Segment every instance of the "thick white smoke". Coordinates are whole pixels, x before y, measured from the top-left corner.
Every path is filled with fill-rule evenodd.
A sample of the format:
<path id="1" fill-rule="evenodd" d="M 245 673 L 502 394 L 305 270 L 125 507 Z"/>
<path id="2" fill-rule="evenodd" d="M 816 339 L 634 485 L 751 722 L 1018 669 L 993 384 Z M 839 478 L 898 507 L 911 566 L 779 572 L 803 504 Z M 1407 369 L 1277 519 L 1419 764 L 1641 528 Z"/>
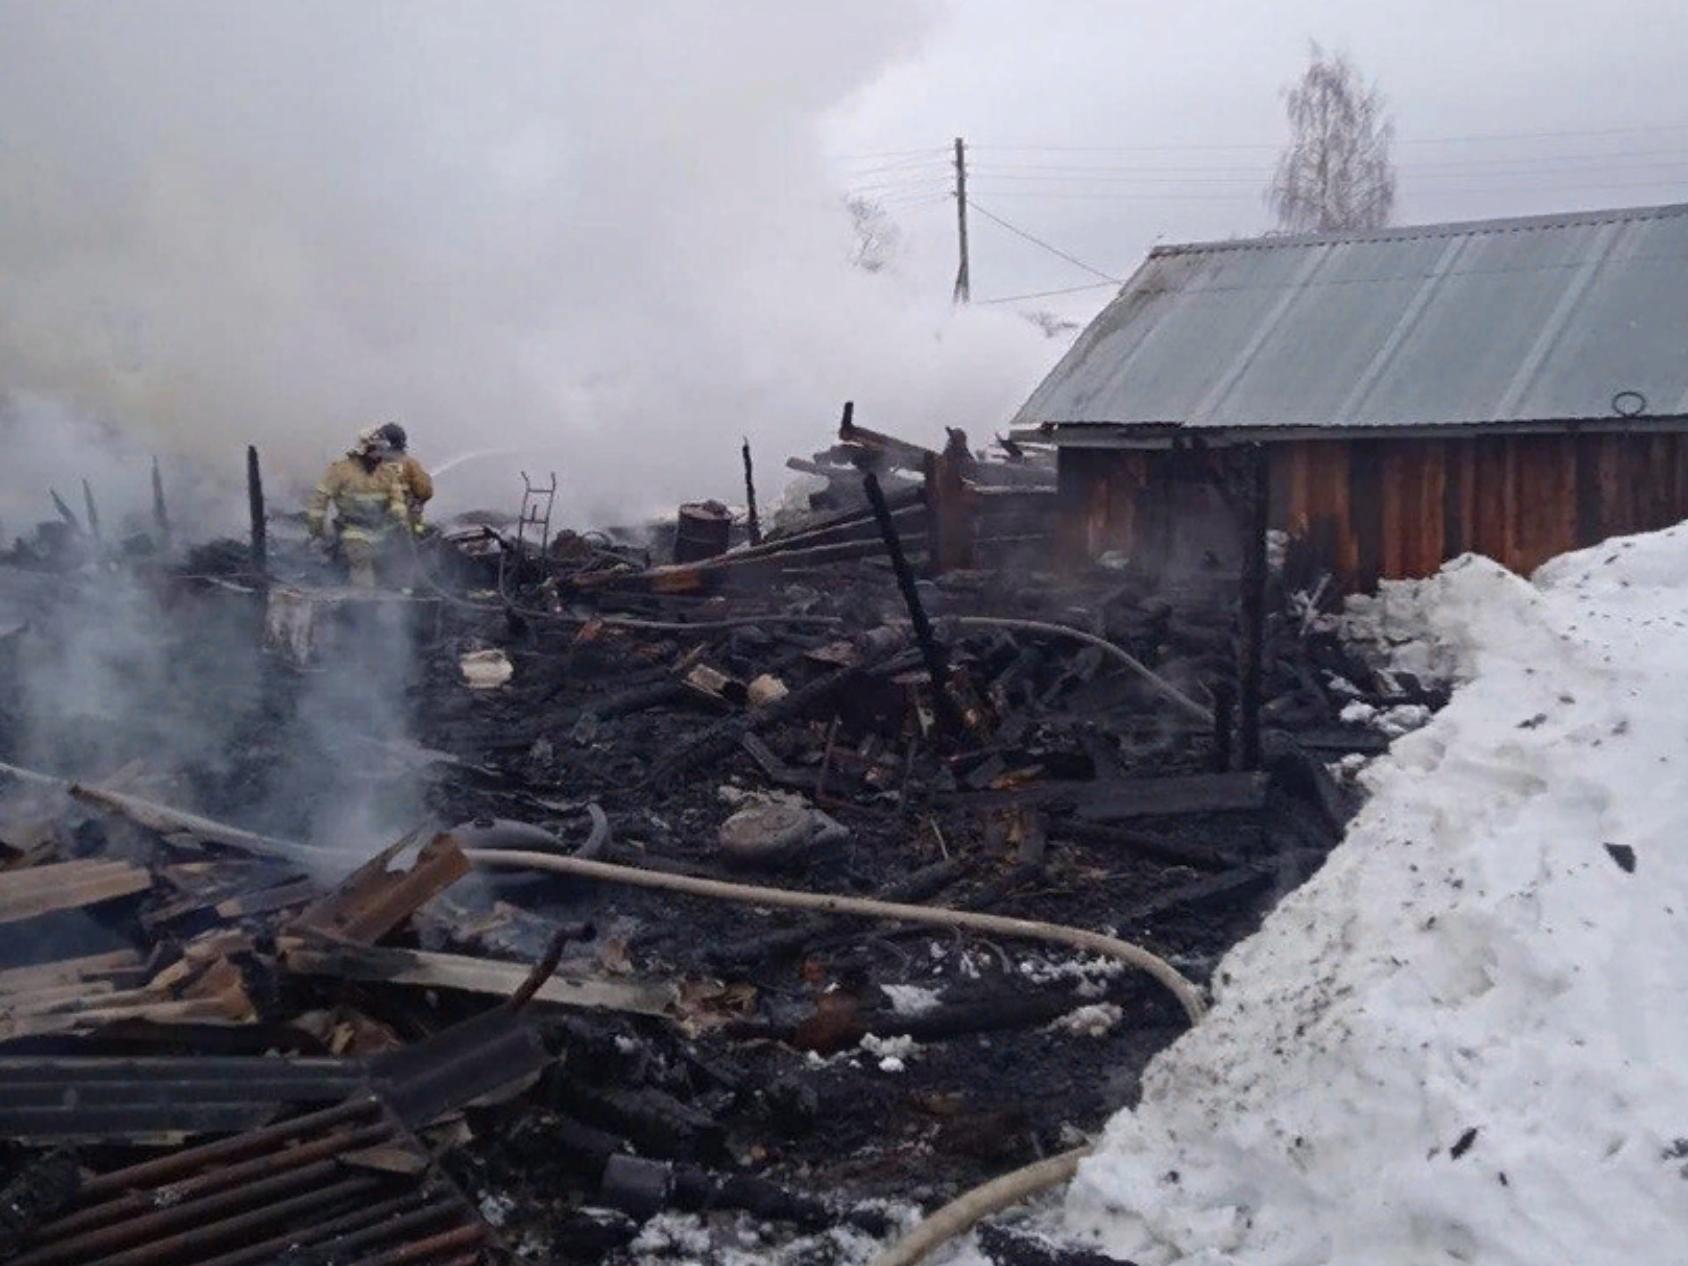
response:
<path id="1" fill-rule="evenodd" d="M 264 449 L 274 500 L 308 483 L 363 424 L 396 417 L 425 461 L 487 447 L 515 451 L 461 463 L 441 481 L 445 506 L 513 504 L 520 470 L 559 472 L 567 521 L 621 518 L 689 496 L 738 494 L 737 437 L 750 435 L 767 487 L 785 456 L 822 440 L 847 396 L 863 421 L 934 438 L 946 422 L 985 436 L 1025 394 L 1056 349 L 1009 312 L 951 310 L 939 279 L 851 269 L 849 221 L 818 152 L 822 123 L 922 41 L 931 7 L 899 0 L 826 8 L 776 3 L 341 3 L 231 5 L 211 0 L 158 0 L 142 6 L 67 0 L 0 8 L 0 393 L 30 392 L 118 426 L 133 443 L 197 457 L 237 482 L 245 442 Z"/>

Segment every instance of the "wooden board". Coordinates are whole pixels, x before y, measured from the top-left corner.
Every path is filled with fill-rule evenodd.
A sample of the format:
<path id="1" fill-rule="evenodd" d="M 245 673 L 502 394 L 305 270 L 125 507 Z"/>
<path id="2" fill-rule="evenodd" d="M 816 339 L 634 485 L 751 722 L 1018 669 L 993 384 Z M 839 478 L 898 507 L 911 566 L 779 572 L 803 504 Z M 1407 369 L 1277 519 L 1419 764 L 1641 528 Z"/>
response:
<path id="1" fill-rule="evenodd" d="M 1264 806 L 1268 776 L 1258 772 L 1229 772 L 1122 780 L 1101 786 L 1077 805 L 1077 816 L 1084 821 L 1104 822 L 1199 813 L 1258 810 Z"/>
<path id="2" fill-rule="evenodd" d="M 499 997 L 511 996 L 533 970 L 531 964 L 417 950 L 344 946 L 320 948 L 295 941 L 283 942 L 282 962 L 286 969 L 297 974 L 455 990 Z M 668 986 L 605 980 L 576 980 L 553 976 L 539 990 L 534 1000 L 578 1007 L 669 1017 L 674 1014 L 674 992 Z"/>
<path id="3" fill-rule="evenodd" d="M 152 877 L 146 869 L 121 861 L 74 860 L 0 872 L 0 923 L 14 922 L 54 911 L 79 908 L 135 894 L 151 887 Z"/>

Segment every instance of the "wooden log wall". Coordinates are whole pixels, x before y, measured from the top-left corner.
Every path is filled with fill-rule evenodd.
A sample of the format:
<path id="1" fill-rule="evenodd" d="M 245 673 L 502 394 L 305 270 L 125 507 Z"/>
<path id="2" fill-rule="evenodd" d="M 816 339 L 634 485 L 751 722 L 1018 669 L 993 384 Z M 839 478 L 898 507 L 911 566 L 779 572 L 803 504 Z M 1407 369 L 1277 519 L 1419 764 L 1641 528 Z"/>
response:
<path id="1" fill-rule="evenodd" d="M 1382 439 L 1300 440 L 1271 444 L 1271 526 L 1288 532 L 1301 567 L 1308 572 L 1329 571 L 1346 590 L 1368 590 L 1381 578 L 1420 577 L 1464 552 L 1480 552 L 1525 575 L 1556 554 L 1623 534 L 1658 529 L 1688 518 L 1688 433 L 1625 433 L 1609 432 Z M 1093 557 L 1112 549 L 1149 563 L 1190 551 L 1178 541 L 1222 539 L 1208 518 L 1229 513 L 1220 504 L 1191 499 L 1187 485 L 1202 478 L 1191 455 L 1159 451 L 1063 449 L 1060 470 L 1062 544 L 1071 555 Z"/>

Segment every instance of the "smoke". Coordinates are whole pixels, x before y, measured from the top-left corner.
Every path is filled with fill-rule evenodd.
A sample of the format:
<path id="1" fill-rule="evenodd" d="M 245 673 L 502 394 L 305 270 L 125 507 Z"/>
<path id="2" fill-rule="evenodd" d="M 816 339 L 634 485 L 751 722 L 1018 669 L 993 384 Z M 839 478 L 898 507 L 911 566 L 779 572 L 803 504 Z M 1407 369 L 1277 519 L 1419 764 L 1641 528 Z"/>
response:
<path id="1" fill-rule="evenodd" d="M 0 550 L 40 522 L 59 518 L 50 496 L 56 491 L 84 528 L 88 528 L 87 498 L 92 496 L 97 524 L 106 543 L 115 548 L 131 535 L 144 534 L 158 546 L 152 478 L 153 453 L 140 442 L 145 438 L 79 412 L 60 399 L 0 395 L 0 451 L 6 458 L 0 469 Z M 209 461 L 165 453 L 159 463 L 167 514 L 193 527 L 197 535 L 232 531 L 245 521 L 245 491 L 223 475 L 242 471 L 244 453 L 218 454 L 226 473 Z"/>
<path id="2" fill-rule="evenodd" d="M 299 668 L 263 651 L 264 613 L 253 596 L 214 588 L 195 592 L 127 570 L 85 572 L 76 580 L 55 577 L 47 586 L 19 586 L 15 574 L 0 574 L 1 613 L 25 611 L 30 620 L 0 678 L 0 758 L 70 779 L 98 782 L 123 769 L 139 777 L 162 799 L 263 832 L 335 850 L 348 868 L 417 825 L 424 792 L 413 738 L 415 694 L 420 665 L 414 622 L 421 608 L 393 594 L 321 606 L 310 666 Z"/>
<path id="3" fill-rule="evenodd" d="M 15 687 L 6 693 L 12 754 L 21 764 L 74 779 L 99 780 L 138 760 L 154 775 L 186 775 L 206 788 L 229 780 L 250 748 L 266 704 L 264 669 L 258 650 L 255 614 L 249 603 L 232 596 L 221 602 L 172 594 L 125 570 L 85 575 L 79 583 L 61 580 L 24 611 L 30 622 L 12 669 Z"/>
<path id="4" fill-rule="evenodd" d="M 852 268 L 850 219 L 818 151 L 826 120 L 922 43 L 936 6 L 889 0 L 828 9 L 770 3 L 600 5 L 306 2 L 257 6 L 166 0 L 142 6 L 71 0 L 0 9 L 0 391 L 31 392 L 114 427 L 130 446 L 176 452 L 236 484 L 243 444 L 259 443 L 278 509 L 372 420 L 400 419 L 423 461 L 501 449 L 454 466 L 439 483 L 443 509 L 514 505 L 521 470 L 558 473 L 565 521 L 624 519 L 689 497 L 738 498 L 737 438 L 748 434 L 767 483 L 785 456 L 821 443 L 848 397 L 865 423 L 936 439 L 946 423 L 982 436 L 1001 424 L 1055 352 L 1032 328 L 1005 310 L 951 310 L 942 278 L 918 258 L 875 274 Z"/>
<path id="5" fill-rule="evenodd" d="M 422 784 L 415 765 L 403 759 L 413 735 L 413 690 L 419 674 L 415 624 L 419 608 L 401 601 L 375 598 L 347 604 L 321 623 L 322 642 L 268 739 L 279 759 L 268 775 L 268 793 L 253 811 L 258 821 L 359 861 L 419 825 Z"/>

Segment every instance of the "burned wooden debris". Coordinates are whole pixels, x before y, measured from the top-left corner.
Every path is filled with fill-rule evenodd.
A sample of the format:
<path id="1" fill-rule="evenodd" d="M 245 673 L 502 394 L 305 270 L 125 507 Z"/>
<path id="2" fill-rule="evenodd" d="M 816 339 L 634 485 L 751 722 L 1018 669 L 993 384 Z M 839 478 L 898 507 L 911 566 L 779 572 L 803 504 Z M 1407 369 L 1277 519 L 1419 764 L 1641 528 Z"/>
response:
<path id="1" fill-rule="evenodd" d="M 284 525 L 266 518 L 253 454 L 251 541 L 195 553 L 192 567 L 148 574 L 173 613 L 159 632 L 212 690 L 232 662 L 259 683 L 243 747 L 197 767 L 144 745 L 34 775 L 0 660 L 0 1012 L 0 1186 L 20 1194 L 0 1214 L 0 1241 L 32 1261 L 491 1261 L 521 1245 L 561 1262 L 613 1261 L 654 1213 L 730 1209 L 808 1230 L 844 1224 L 884 1235 L 887 1195 L 934 1201 L 1097 1128 L 1141 1065 L 1190 1021 L 1158 982 L 1087 951 L 988 932 L 982 919 L 925 925 L 798 909 L 599 882 L 486 860 L 513 853 L 592 860 L 728 885 L 828 893 L 1124 936 L 1197 979 L 1336 843 L 1358 796 L 1334 762 L 1380 749 L 1378 732 L 1342 718 L 1347 705 L 1434 707 L 1435 692 L 1369 668 L 1330 633 L 1303 620 L 1270 567 L 1197 606 L 1131 566 L 1050 570 L 1054 472 L 1033 450 L 973 454 L 958 432 L 938 451 L 860 426 L 848 410 L 806 519 L 761 509 L 754 540 L 724 510 L 694 507 L 673 548 L 556 528 L 548 489 L 530 486 L 515 529 L 482 523 L 420 546 L 411 591 L 362 600 L 323 590 Z M 370 627 L 402 627 L 414 660 L 388 706 L 325 751 L 299 752 L 299 704 L 336 658 L 370 654 Z M 312 811 L 321 764 L 400 805 L 400 823 L 377 839 L 325 833 Z M 0 642 L 16 609 L 20 636 L 73 635 L 77 613 L 46 570 L 19 584 L 0 566 Z M 233 609 L 246 641 L 207 652 L 195 620 Z M 470 656 L 497 662 L 496 680 L 465 680 Z"/>

